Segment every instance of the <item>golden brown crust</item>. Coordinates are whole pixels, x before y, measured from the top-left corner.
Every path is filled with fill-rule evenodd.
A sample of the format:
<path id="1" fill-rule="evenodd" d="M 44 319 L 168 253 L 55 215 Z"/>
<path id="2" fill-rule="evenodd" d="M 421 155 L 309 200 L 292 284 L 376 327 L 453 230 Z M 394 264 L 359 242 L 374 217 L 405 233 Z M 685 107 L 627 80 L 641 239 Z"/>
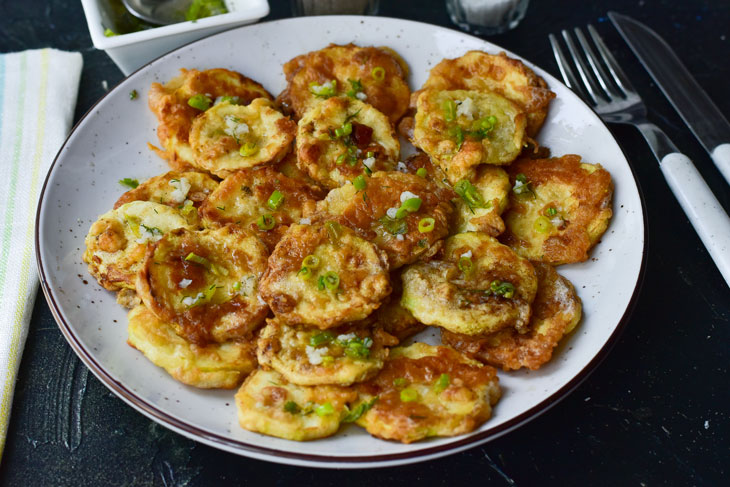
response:
<path id="1" fill-rule="evenodd" d="M 613 187 L 610 174 L 599 165 L 585 164 L 578 155 L 566 155 L 559 158 L 543 159 L 519 159 L 508 168 L 511 182 L 514 186 L 518 174 L 524 174 L 531 190 L 520 195 L 510 192 L 510 208 L 503 216 L 507 229 L 500 239 L 521 255 L 532 260 L 550 263 L 554 265 L 586 261 L 588 257 L 588 252 L 597 242 L 606 229 L 612 215 L 611 202 Z M 555 215 L 548 215 L 551 208 L 555 211 Z"/>
<path id="2" fill-rule="evenodd" d="M 295 57 L 282 67 L 288 83 L 287 87 L 276 99 L 298 119 L 320 99 L 310 91 L 310 84 L 315 82 L 318 86 L 336 79 L 337 95 L 344 94 L 353 87 L 348 80 L 359 80 L 362 85 L 365 101 L 387 116 L 392 124 L 396 123 L 406 110 L 409 102 L 410 92 L 406 79 L 407 68 L 400 56 L 395 56 L 392 50 L 373 47 L 360 47 L 353 44 L 343 45 L 332 44 L 325 48 Z M 375 79 L 371 73 L 377 68 L 384 69 L 383 80 Z"/>
<path id="3" fill-rule="evenodd" d="M 291 223 L 299 223 L 301 218 L 310 216 L 315 211 L 316 201 L 324 196 L 323 191 L 316 185 L 297 179 L 290 178 L 270 167 L 239 170 L 223 180 L 219 186 L 202 205 L 199 211 L 204 225 L 208 228 L 217 228 L 234 222 L 259 237 L 272 251 Z M 274 227 L 269 230 L 260 227 L 256 222 L 263 214 L 274 218 Z M 280 191 L 284 201 L 278 207 L 267 204 L 274 191 Z"/>
<path id="4" fill-rule="evenodd" d="M 386 332 L 396 338 L 398 343 L 405 341 L 408 338 L 424 330 L 426 326 L 418 321 L 411 312 L 402 306 L 400 302 L 402 295 L 402 283 L 399 271 L 392 271 L 390 279 L 393 290 L 384 303 L 373 313 L 365 320 L 373 326 L 381 327 Z"/>
<path id="5" fill-rule="evenodd" d="M 444 59 L 432 69 L 428 79 L 421 89 L 494 91 L 521 106 L 527 113 L 527 132 L 531 137 L 536 135 L 546 118 L 550 101 L 556 96 L 550 91 L 545 80 L 520 61 L 509 57 L 504 53 L 493 55 L 478 51 L 470 51 L 457 59 Z M 421 91 L 413 92 L 412 103 L 413 107 Z"/>
<path id="6" fill-rule="evenodd" d="M 538 291 L 532 306 L 533 313 L 527 332 L 522 334 L 512 330 L 502 330 L 483 337 L 458 334 L 442 329 L 441 337 L 444 344 L 452 347 L 482 362 L 508 370 L 514 370 L 525 367 L 535 371 L 551 359 L 553 351 L 563 337 L 574 329 L 581 317 L 581 302 L 572 284 L 554 270 L 552 266 L 546 264 L 534 263 L 538 279 Z"/>

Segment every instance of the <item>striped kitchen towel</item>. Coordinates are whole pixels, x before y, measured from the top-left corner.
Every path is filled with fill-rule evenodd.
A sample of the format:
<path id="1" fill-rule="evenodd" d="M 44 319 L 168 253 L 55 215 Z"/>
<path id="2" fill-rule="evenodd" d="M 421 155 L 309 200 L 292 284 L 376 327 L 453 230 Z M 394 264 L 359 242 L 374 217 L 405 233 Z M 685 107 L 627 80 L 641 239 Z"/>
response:
<path id="1" fill-rule="evenodd" d="M 80 54 L 48 49 L 42 49 L 0 55 L 0 219 L 1 223 L 0 232 L 0 459 L 5 443 L 15 382 L 38 285 L 38 280 L 34 255 L 34 223 L 39 192 L 51 163 L 70 129 L 74 113 L 83 59 Z"/>

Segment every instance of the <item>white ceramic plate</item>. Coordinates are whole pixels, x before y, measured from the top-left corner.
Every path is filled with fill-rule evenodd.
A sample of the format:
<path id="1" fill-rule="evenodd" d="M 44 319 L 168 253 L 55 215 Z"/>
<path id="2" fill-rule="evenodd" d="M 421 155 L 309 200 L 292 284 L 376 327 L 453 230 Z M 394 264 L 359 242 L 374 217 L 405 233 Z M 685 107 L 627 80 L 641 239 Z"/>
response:
<path id="1" fill-rule="evenodd" d="M 391 46 L 411 65 L 410 85 L 415 90 L 425 81 L 429 69 L 442 59 L 456 57 L 473 48 L 495 53 L 502 51 L 498 46 L 451 30 L 409 21 L 369 17 L 311 17 L 277 21 L 244 27 L 218 34 L 173 51 L 131 75 L 94 106 L 75 128 L 55 160 L 44 187 L 37 215 L 37 254 L 43 289 L 61 330 L 81 359 L 115 394 L 148 417 L 184 435 L 217 448 L 255 458 L 298 465 L 357 468 L 403 464 L 439 457 L 488 441 L 539 415 L 578 385 L 606 354 L 625 321 L 640 279 L 644 252 L 644 212 L 635 180 L 622 151 L 600 119 L 567 88 L 545 72 L 533 66 L 557 94 L 539 138 L 556 155 L 575 152 L 589 162 L 599 162 L 614 176 L 614 218 L 606 234 L 587 263 L 560 267 L 560 272 L 574 283 L 584 304 L 584 317 L 576 332 L 557 351 L 553 361 L 536 372 L 499 373 L 504 396 L 495 408 L 493 418 L 469 435 L 404 445 L 375 439 L 353 424 L 345 427 L 334 437 L 302 444 L 248 432 L 238 427 L 232 391 L 202 391 L 179 384 L 126 344 L 126 311 L 116 304 L 114 295 L 98 287 L 81 260 L 84 237 L 97 216 L 107 211 L 124 190 L 116 181 L 126 177 L 144 179 L 167 171 L 166 164 L 146 147 L 147 142 L 156 143 L 155 120 L 146 103 L 147 90 L 153 81 L 163 82 L 175 76 L 181 67 L 205 69 L 219 67 L 237 70 L 261 82 L 274 95 L 286 86 L 280 66 L 292 57 L 336 42 Z M 437 340 L 438 332 L 425 331 L 419 340 Z M 138 90 L 139 98 L 130 101 L 130 91 Z"/>

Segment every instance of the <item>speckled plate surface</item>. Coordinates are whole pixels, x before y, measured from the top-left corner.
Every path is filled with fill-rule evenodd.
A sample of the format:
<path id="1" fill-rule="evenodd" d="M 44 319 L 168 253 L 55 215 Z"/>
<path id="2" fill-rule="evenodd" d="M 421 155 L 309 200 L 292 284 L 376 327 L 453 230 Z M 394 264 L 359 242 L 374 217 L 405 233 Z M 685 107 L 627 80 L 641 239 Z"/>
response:
<path id="1" fill-rule="evenodd" d="M 559 271 L 573 282 L 584 304 L 584 317 L 576 331 L 557 349 L 554 360 L 536 372 L 499 373 L 504 396 L 495 408 L 493 418 L 472 434 L 405 445 L 376 439 L 351 424 L 331 438 L 301 444 L 244 431 L 238 425 L 232 391 L 202 391 L 179 384 L 126 343 L 126 313 L 111 294 L 98 286 L 81 261 L 84 237 L 95 218 L 110 209 L 124 189 L 116 181 L 129 176 L 141 180 L 167 171 L 166 164 L 147 148 L 147 142 L 157 143 L 156 122 L 145 101 L 150 83 L 173 78 L 181 67 L 204 69 L 222 67 L 237 70 L 261 82 L 271 93 L 278 94 L 286 85 L 280 66 L 294 56 L 335 43 L 390 46 L 402 55 L 411 68 L 410 85 L 415 90 L 425 81 L 429 69 L 445 57 L 456 57 L 473 48 L 498 53 L 502 48 L 459 32 L 415 22 L 373 17 L 308 17 L 264 23 L 232 30 L 196 42 L 163 56 L 130 76 L 98 102 L 74 129 L 55 160 L 44 186 L 37 217 L 37 253 L 42 286 L 58 324 L 74 350 L 95 375 L 124 401 L 152 419 L 184 435 L 217 448 L 259 459 L 298 465 L 345 468 L 385 466 L 422 461 L 460 451 L 500 436 L 548 409 L 577 386 L 598 363 L 616 339 L 638 290 L 645 252 L 645 219 L 639 190 L 625 156 L 601 120 L 568 89 L 544 71 L 532 66 L 558 95 L 538 139 L 556 155 L 575 152 L 588 162 L 598 162 L 611 172 L 615 185 L 613 222 L 587 263 L 559 267 Z M 438 341 L 438 332 L 427 330 L 417 338 L 423 341 Z M 130 91 L 137 90 L 140 96 L 130 101 Z"/>

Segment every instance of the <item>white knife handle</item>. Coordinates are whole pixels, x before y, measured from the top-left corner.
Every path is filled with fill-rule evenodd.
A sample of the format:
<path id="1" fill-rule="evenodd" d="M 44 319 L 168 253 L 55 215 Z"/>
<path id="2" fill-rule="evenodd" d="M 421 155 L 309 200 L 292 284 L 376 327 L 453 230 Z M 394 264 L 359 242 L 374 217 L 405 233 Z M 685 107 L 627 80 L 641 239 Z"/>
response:
<path id="1" fill-rule="evenodd" d="M 717 146 L 710 155 L 716 166 L 722 174 L 729 185 L 730 183 L 730 143 L 725 143 Z"/>
<path id="2" fill-rule="evenodd" d="M 690 159 L 683 154 L 675 152 L 664 156 L 660 162 L 661 169 L 671 189 L 728 285 L 730 287 L 730 219 Z"/>

